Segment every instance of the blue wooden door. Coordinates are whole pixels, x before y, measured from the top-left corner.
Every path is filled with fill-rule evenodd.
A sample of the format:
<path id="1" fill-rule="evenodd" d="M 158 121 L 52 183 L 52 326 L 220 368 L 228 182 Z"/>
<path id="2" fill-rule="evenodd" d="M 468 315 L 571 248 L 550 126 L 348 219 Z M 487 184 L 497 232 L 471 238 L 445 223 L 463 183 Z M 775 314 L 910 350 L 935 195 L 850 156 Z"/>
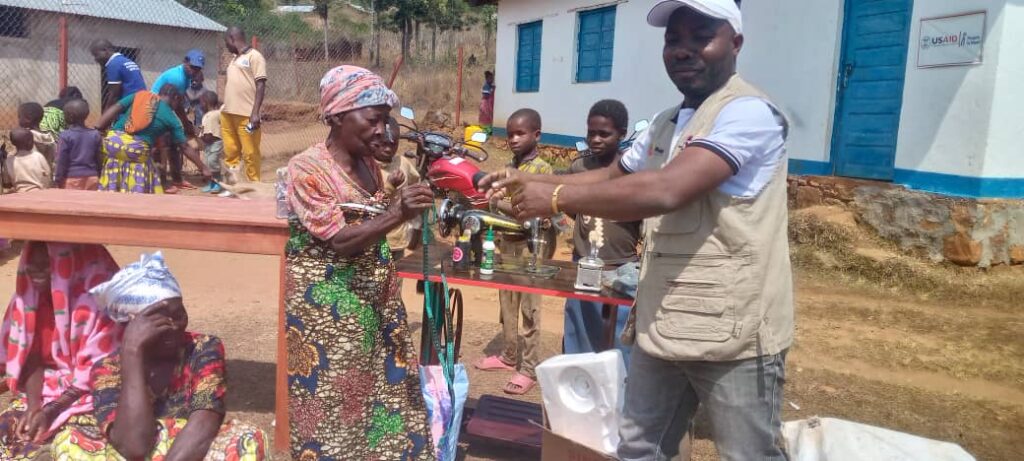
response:
<path id="1" fill-rule="evenodd" d="M 882 180 L 892 180 L 907 57 L 912 0 L 846 0 L 842 53 L 838 75 L 836 116 L 832 144 L 832 156 L 835 175 Z"/>

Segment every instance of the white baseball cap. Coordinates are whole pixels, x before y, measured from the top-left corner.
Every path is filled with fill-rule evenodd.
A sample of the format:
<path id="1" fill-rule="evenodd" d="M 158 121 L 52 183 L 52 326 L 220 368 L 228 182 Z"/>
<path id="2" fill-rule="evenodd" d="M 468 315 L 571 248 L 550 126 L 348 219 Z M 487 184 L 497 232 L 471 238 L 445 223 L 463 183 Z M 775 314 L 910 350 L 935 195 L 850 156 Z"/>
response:
<path id="1" fill-rule="evenodd" d="M 706 16 L 716 19 L 727 21 L 738 35 L 742 33 L 742 19 L 740 9 L 736 4 L 735 0 L 662 0 L 654 5 L 648 15 L 647 20 L 650 25 L 656 27 L 666 27 L 672 14 L 681 7 L 688 7 Z"/>

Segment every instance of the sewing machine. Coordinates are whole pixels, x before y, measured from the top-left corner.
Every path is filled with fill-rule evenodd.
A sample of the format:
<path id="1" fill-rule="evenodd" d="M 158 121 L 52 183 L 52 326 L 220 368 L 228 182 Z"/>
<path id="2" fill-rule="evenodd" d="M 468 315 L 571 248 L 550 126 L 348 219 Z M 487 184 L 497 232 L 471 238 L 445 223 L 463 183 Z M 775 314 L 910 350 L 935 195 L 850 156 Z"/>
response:
<path id="1" fill-rule="evenodd" d="M 438 227 L 442 236 L 461 235 L 468 230 L 471 235 L 473 261 L 477 266 L 482 258 L 482 246 L 483 236 L 488 228 L 493 228 L 496 234 L 516 239 L 525 239 L 531 254 L 524 262 L 513 258 L 503 257 L 500 263 L 495 266 L 496 271 L 527 274 L 531 276 L 546 278 L 552 277 L 559 271 L 557 267 L 542 265 L 543 259 L 550 259 L 555 241 L 556 231 L 550 220 L 535 218 L 523 223 L 501 214 L 476 209 L 469 205 L 458 202 L 449 198 L 442 201 L 438 211 Z"/>

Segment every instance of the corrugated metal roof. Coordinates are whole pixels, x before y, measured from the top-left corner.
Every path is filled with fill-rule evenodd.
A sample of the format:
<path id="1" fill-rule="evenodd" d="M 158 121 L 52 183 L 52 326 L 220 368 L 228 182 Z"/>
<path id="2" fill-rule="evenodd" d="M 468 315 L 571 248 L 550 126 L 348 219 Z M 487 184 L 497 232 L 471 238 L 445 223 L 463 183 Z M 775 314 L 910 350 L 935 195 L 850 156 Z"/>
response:
<path id="1" fill-rule="evenodd" d="M 0 0 L 0 6 L 7 6 L 100 18 L 183 28 L 216 31 L 223 31 L 227 29 L 213 20 L 186 7 L 173 0 Z"/>

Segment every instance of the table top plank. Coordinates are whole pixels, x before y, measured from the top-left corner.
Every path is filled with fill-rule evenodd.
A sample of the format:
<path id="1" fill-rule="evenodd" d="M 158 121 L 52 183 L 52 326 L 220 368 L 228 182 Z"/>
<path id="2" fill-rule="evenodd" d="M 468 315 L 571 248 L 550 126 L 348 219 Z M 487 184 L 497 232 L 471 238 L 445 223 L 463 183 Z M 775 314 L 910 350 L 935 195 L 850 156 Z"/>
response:
<path id="1" fill-rule="evenodd" d="M 287 221 L 275 218 L 275 201 L 266 199 L 241 200 L 199 196 L 113 193 L 54 189 L 0 196 L 0 211 L 44 215 L 58 215 L 70 217 L 95 217 L 218 225 L 267 227 L 277 229 L 287 229 Z"/>
<path id="2" fill-rule="evenodd" d="M 450 284 L 514 291 L 617 305 L 632 305 L 633 299 L 627 296 L 606 288 L 599 292 L 575 291 L 576 265 L 565 261 L 543 261 L 544 265 L 559 267 L 559 272 L 551 278 L 532 277 L 528 275 L 497 272 L 491 275 L 481 275 L 476 268 L 466 271 L 455 271 L 451 266 L 450 256 L 451 251 L 449 246 L 438 245 L 431 248 L 431 281 L 437 282 L 441 280 L 439 267 L 443 267 L 446 280 Z M 423 256 L 420 250 L 406 256 L 398 262 L 398 275 L 403 278 L 423 280 Z"/>

